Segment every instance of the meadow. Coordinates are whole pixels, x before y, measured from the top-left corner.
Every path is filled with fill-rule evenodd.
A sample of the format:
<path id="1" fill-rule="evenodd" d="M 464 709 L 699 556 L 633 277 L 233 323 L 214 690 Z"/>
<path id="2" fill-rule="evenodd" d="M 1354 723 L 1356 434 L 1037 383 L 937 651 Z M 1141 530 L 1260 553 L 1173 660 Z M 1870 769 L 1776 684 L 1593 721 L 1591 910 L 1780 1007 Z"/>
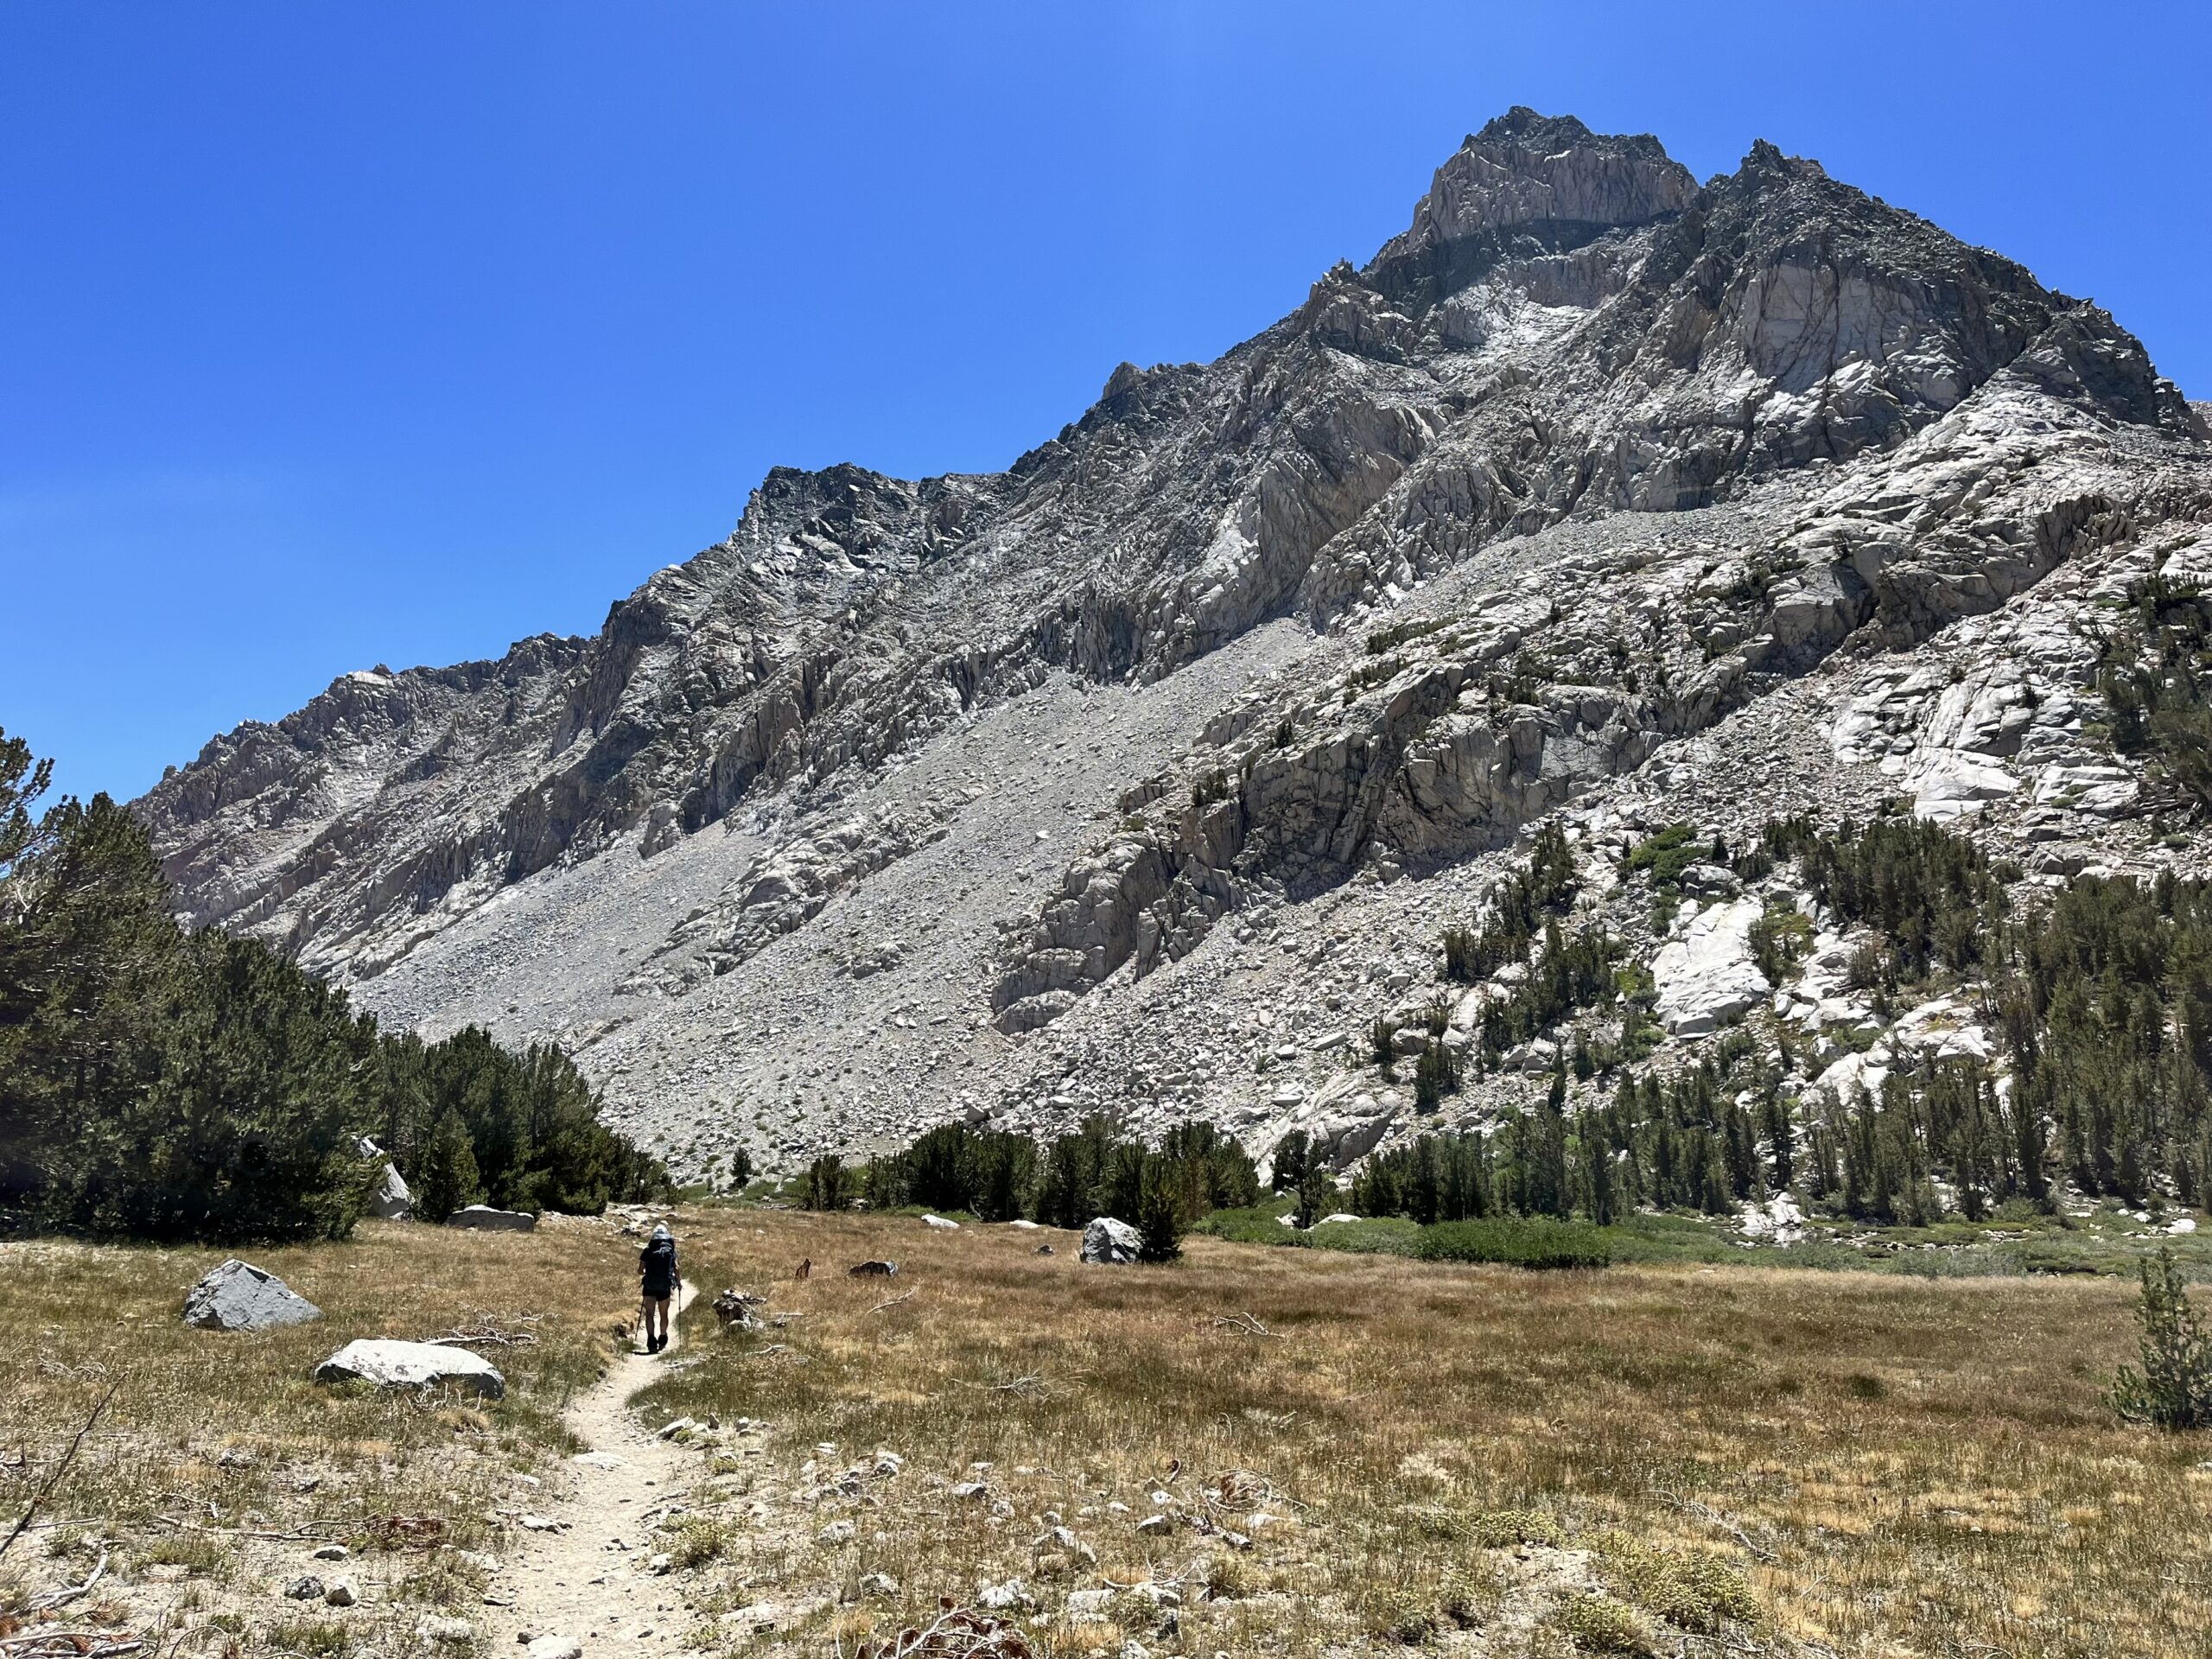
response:
<path id="1" fill-rule="evenodd" d="M 72 1628 L 112 1629 L 194 1653 L 378 1651 L 376 1605 L 403 1626 L 422 1613 L 474 1604 L 484 1576 L 470 1558 L 497 1544 L 500 1518 L 569 1448 L 559 1415 L 572 1395 L 597 1377 L 630 1315 L 630 1249 L 607 1224 L 552 1218 L 534 1236 L 467 1234 L 404 1224 L 364 1223 L 350 1241 L 242 1251 L 321 1306 L 321 1320 L 251 1335 L 190 1329 L 179 1319 L 185 1290 L 229 1252 L 38 1240 L 0 1245 L 0 1536 L 41 1494 L 80 1431 L 83 1441 L 0 1565 L 0 1625 L 36 1630 L 29 1605 L 105 1567 L 88 1592 L 67 1604 Z M 432 1338 L 460 1330 L 507 1337 L 477 1345 L 503 1370 L 509 1389 L 499 1402 L 319 1386 L 309 1378 L 315 1363 L 353 1337 Z M 310 1551 L 327 1542 L 347 1546 L 365 1605 L 344 1618 L 278 1598 L 276 1582 L 315 1567 Z"/>
<path id="2" fill-rule="evenodd" d="M 677 1214 L 688 1275 L 702 1288 L 679 1351 L 637 1405 L 700 1446 L 699 1484 L 663 1525 L 696 1651 L 847 1653 L 990 1593 L 1037 1652 L 1185 1654 L 1727 1652 L 2044 1656 L 2195 1655 L 2212 1645 L 2212 1453 L 2202 1439 L 2122 1426 L 2104 1394 L 2134 1345 L 2131 1287 L 2115 1277 L 1948 1277 L 1680 1263 L 1548 1273 L 1197 1237 L 1167 1266 L 1085 1267 L 1065 1231 L 705 1205 Z M 607 1223 L 552 1222 L 526 1237 L 371 1224 L 348 1243 L 251 1253 L 325 1307 L 323 1321 L 254 1337 L 187 1331 L 175 1317 L 184 1288 L 222 1254 L 36 1241 L 0 1247 L 1 1534 L 12 1524 L 104 1395 L 110 1402 L 0 1574 L 1 1642 L 36 1629 L 27 1604 L 109 1563 L 68 1624 L 151 1637 L 163 1651 L 230 1656 L 416 1653 L 423 1618 L 467 1613 L 483 1599 L 486 1554 L 525 1547 L 514 1517 L 562 1501 L 563 1406 L 599 1376 L 627 1319 L 634 1244 Z M 499 1403 L 318 1388 L 311 1366 L 347 1337 L 466 1329 L 537 1338 L 492 1351 L 511 1382 Z M 341 1613 L 283 1602 L 277 1589 L 325 1541 L 347 1544 L 365 1605 Z M 721 1335 L 710 1301 L 726 1286 L 760 1294 L 760 1330 Z M 848 1276 L 871 1258 L 899 1262 L 891 1278 Z"/>
<path id="3" fill-rule="evenodd" d="M 706 1286 L 753 1288 L 788 1319 L 763 1332 L 717 1341 L 705 1299 L 691 1313 L 704 1357 L 645 1396 L 656 1414 L 766 1419 L 777 1443 L 831 1467 L 892 1451 L 907 1472 L 856 1502 L 855 1539 L 830 1554 L 790 1534 L 723 1539 L 728 1607 L 828 1574 L 843 1591 L 821 1618 L 849 1641 L 1017 1578 L 1061 1649 L 1119 1649 L 1062 1614 L 1071 1590 L 1116 1586 L 1125 1631 L 1150 1647 L 1163 1639 L 1141 1586 L 1174 1585 L 1173 1651 L 1309 1653 L 1414 1643 L 1487 1651 L 1808 1649 L 2024 1656 L 2201 1654 L 2212 1641 L 2212 1471 L 2202 1441 L 2121 1426 L 2104 1400 L 2112 1370 L 2134 1352 L 2130 1287 L 2110 1279 L 1910 1276 L 1692 1265 L 1541 1274 L 1194 1239 L 1172 1266 L 1082 1267 L 1072 1235 L 988 1225 L 937 1231 L 912 1218 L 703 1210 L 686 1219 L 688 1259 Z M 870 1573 L 897 1580 L 904 1605 L 872 1613 L 859 1587 Z M 842 1268 L 876 1256 L 899 1262 L 895 1279 L 849 1279 Z"/>

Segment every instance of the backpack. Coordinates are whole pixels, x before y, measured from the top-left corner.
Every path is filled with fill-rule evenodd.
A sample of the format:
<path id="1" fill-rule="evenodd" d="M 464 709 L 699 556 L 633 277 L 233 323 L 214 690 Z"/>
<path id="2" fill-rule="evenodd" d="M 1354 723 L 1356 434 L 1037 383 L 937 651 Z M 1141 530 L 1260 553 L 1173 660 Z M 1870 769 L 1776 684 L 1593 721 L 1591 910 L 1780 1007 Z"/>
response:
<path id="1" fill-rule="evenodd" d="M 645 1283 L 650 1287 L 672 1288 L 676 1276 L 676 1253 L 673 1239 L 657 1239 L 651 1242 L 641 1253 L 641 1271 Z"/>

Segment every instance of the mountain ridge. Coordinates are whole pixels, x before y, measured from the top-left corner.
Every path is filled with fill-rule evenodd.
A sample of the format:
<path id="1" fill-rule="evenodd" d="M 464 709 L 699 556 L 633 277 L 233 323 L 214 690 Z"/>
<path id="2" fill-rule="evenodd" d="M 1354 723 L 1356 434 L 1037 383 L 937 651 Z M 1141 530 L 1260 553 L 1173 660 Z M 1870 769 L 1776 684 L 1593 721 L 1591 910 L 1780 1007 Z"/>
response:
<path id="1" fill-rule="evenodd" d="M 1257 906 L 1306 904 L 1376 868 L 1455 879 L 1531 823 L 1653 766 L 1663 751 L 1839 663 L 1917 650 L 1963 619 L 2003 609 L 2069 561 L 2205 513 L 2204 422 L 2108 314 L 1764 143 L 1701 186 L 1649 136 L 1611 137 L 1517 106 L 1469 137 L 1368 264 L 1332 266 L 1291 314 L 1207 364 L 1116 367 L 1090 409 L 1001 473 L 899 480 L 856 465 L 770 471 L 728 538 L 648 577 L 589 638 L 533 637 L 493 662 L 344 677 L 296 715 L 226 733 L 138 803 L 192 921 L 258 931 L 396 1017 L 435 1025 L 485 1008 L 434 958 L 558 887 L 625 892 L 679 848 L 705 887 L 671 926 L 643 922 L 586 1009 L 546 987 L 499 998 L 493 1016 L 594 1050 L 658 1021 L 721 1082 L 633 1099 L 608 1047 L 597 1071 L 617 1111 L 711 1120 L 777 1087 L 760 1041 L 674 1012 L 726 976 L 761 974 L 861 890 L 918 879 L 931 849 L 990 841 L 963 785 L 906 799 L 899 782 L 984 730 L 1025 732 L 1024 699 L 1133 734 L 1128 765 L 1083 784 L 1087 836 L 1031 832 L 1063 857 L 1057 889 L 944 959 L 983 1089 L 924 1089 L 917 1110 L 1043 1095 L 995 1049 L 1199 950 L 1221 918 Z M 1491 577 L 1550 582 L 1541 616 L 1469 590 L 1478 626 L 1438 626 L 1354 662 L 1359 632 Z M 1669 585 L 1707 519 L 1736 586 L 1718 595 Z M 1249 658 L 1282 682 L 1263 710 L 1226 682 Z M 824 1145 L 852 1132 L 827 1110 L 803 1112 Z"/>

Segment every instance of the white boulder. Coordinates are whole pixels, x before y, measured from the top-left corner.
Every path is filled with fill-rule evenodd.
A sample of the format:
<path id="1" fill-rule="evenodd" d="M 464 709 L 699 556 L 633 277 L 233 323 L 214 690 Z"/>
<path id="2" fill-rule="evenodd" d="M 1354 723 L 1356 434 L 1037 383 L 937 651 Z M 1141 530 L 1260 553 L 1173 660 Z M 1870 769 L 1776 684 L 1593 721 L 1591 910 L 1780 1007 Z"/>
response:
<path id="1" fill-rule="evenodd" d="M 321 1309 L 290 1289 L 282 1279 L 238 1258 L 227 1260 L 202 1277 L 188 1294 L 183 1308 L 183 1322 L 194 1328 L 240 1332 L 258 1331 L 311 1321 L 321 1317 Z"/>
<path id="2" fill-rule="evenodd" d="M 406 1219 L 411 1217 L 413 1207 L 412 1194 L 394 1164 L 387 1163 L 370 1206 L 371 1214 L 383 1219 Z"/>
<path id="3" fill-rule="evenodd" d="M 320 1383 L 361 1380 L 381 1387 L 420 1388 L 442 1384 L 471 1390 L 486 1398 L 500 1399 L 505 1392 L 504 1376 L 487 1359 L 466 1349 L 443 1344 L 391 1339 L 360 1339 L 349 1343 L 321 1363 L 313 1374 Z"/>
<path id="4" fill-rule="evenodd" d="M 1084 1230 L 1080 1255 L 1085 1263 L 1123 1264 L 1136 1262 L 1142 1240 L 1136 1228 L 1113 1217 L 1100 1217 L 1092 1220 Z"/>
<path id="5" fill-rule="evenodd" d="M 536 1228 L 537 1217 L 533 1213 L 508 1211 L 481 1205 L 468 1206 L 455 1211 L 447 1218 L 445 1224 L 449 1227 L 468 1230 L 531 1232 Z"/>
<path id="6" fill-rule="evenodd" d="M 359 1142 L 359 1152 L 364 1160 L 383 1164 L 376 1192 L 371 1201 L 369 1212 L 381 1219 L 405 1219 L 411 1216 L 413 1205 L 412 1194 L 395 1165 L 375 1141 L 364 1136 Z"/>
<path id="7" fill-rule="evenodd" d="M 1759 899 L 1748 898 L 1711 906 L 1690 918 L 1678 936 L 1662 946 L 1652 962 L 1660 1021 L 1670 1035 L 1684 1038 L 1703 1037 L 1752 1008 L 1767 997 L 1771 988 L 1751 957 L 1749 931 L 1764 911 Z"/>

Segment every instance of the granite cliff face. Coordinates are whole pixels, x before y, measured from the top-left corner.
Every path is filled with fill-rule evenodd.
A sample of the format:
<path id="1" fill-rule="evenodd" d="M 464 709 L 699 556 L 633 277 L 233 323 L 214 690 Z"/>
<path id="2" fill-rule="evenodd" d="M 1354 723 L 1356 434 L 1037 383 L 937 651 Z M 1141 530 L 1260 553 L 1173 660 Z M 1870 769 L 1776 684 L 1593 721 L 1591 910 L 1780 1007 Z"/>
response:
<path id="1" fill-rule="evenodd" d="M 1561 811 L 1589 847 L 1643 820 L 1752 824 L 1770 811 L 1851 810 L 1897 792 L 1981 833 L 2062 841 L 2102 864 L 2204 857 L 2138 824 L 2143 781 L 2094 741 L 2094 607 L 2133 571 L 2212 565 L 2212 452 L 2203 420 L 2108 315 L 1764 144 L 1701 188 L 1659 144 L 1516 109 L 1470 137 L 1370 264 L 1326 271 L 1295 313 L 1211 364 L 1116 368 L 1096 405 L 1001 475 L 898 481 L 855 467 L 770 474 L 728 540 L 653 576 L 589 639 L 528 639 L 497 663 L 346 676 L 296 715 L 220 736 L 139 804 L 194 922 L 253 931 L 340 977 L 387 1019 L 567 1040 L 631 1122 L 690 1172 L 741 1141 L 773 1165 L 963 1114 L 1033 1124 L 1107 1108 L 1146 1126 L 1199 1110 L 1258 1135 L 1334 1109 L 1344 1033 L 1426 983 L 1438 918 L 1467 912 L 1519 831 Z"/>

